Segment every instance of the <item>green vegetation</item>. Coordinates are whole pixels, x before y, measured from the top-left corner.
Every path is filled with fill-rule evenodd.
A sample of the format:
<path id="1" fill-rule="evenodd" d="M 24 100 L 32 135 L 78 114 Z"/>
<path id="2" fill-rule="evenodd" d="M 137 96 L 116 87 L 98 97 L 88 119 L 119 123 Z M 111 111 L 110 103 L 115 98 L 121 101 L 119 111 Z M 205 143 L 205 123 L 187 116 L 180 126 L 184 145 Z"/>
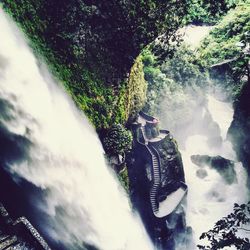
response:
<path id="1" fill-rule="evenodd" d="M 242 2 L 239 0 L 223 0 L 219 1 L 215 0 L 190 0 L 188 3 L 188 13 L 185 18 L 185 23 L 204 24 L 214 24 L 218 22 L 230 9 L 235 7 L 239 2 Z"/>
<path id="2" fill-rule="evenodd" d="M 225 18 L 211 31 L 209 35 L 204 41 L 200 49 L 200 58 L 204 66 L 213 64 L 218 63 L 226 59 L 231 59 L 238 55 L 241 50 L 237 43 L 245 39 L 245 35 L 250 29 L 250 19 L 249 15 L 250 11 L 250 4 L 239 4 L 235 9 L 231 10 Z"/>
<path id="3" fill-rule="evenodd" d="M 118 178 L 124 188 L 129 195 L 129 180 L 127 167 L 124 167 L 122 171 L 118 174 Z"/>
<path id="4" fill-rule="evenodd" d="M 215 225 L 213 229 L 201 235 L 200 239 L 207 239 L 209 244 L 203 245 L 199 245 L 198 248 L 202 250 L 212 250 L 223 249 L 226 247 L 236 247 L 236 249 L 246 250 L 250 249 L 250 241 L 248 235 L 250 231 L 249 227 L 250 223 L 250 201 L 249 203 L 240 205 L 236 204 L 234 206 L 234 211 L 230 214 L 218 221 Z"/>
<path id="5" fill-rule="evenodd" d="M 186 46 L 182 44 L 176 51 L 174 55 L 170 58 L 168 58 L 164 61 L 159 60 L 149 49 L 145 50 L 142 55 L 143 56 L 144 70 L 145 78 L 148 84 L 147 101 L 144 111 L 153 114 L 157 114 L 159 110 L 159 106 L 162 102 L 163 99 L 167 100 L 165 109 L 169 110 L 169 113 L 174 112 L 176 113 L 181 112 L 179 115 L 183 117 L 186 113 L 188 119 L 189 116 L 189 107 L 185 107 L 185 99 L 189 100 L 189 97 L 186 92 L 186 87 L 192 87 L 194 91 L 198 90 L 197 86 L 201 86 L 207 83 L 206 80 L 206 74 L 200 70 L 200 67 L 196 63 L 196 54 Z M 172 104 L 176 107 L 179 107 L 179 112 L 176 108 L 168 106 Z M 176 123 L 178 123 L 178 119 L 177 117 Z M 181 104 L 182 108 L 180 108 Z"/>
<path id="6" fill-rule="evenodd" d="M 107 153 L 111 155 L 122 154 L 122 155 L 132 149 L 132 135 L 130 131 L 125 129 L 121 124 L 114 124 L 109 130 L 106 137 L 105 137 L 103 141 L 104 147 Z"/>
<path id="7" fill-rule="evenodd" d="M 213 65 L 218 63 L 222 63 L 226 60 L 233 60 L 227 64 L 227 69 L 219 72 L 222 76 L 222 79 L 220 79 L 224 85 L 233 87 L 233 96 L 236 97 L 240 92 L 243 85 L 245 81 L 243 78 L 246 74 L 248 62 L 250 56 L 244 53 L 244 47 L 250 40 L 249 29 L 250 31 L 250 3 L 240 3 L 236 8 L 229 11 L 228 15 L 226 15 L 220 23 L 211 31 L 209 36 L 204 40 L 201 47 L 198 52 L 199 62 L 203 67 L 209 67 Z M 214 73 L 218 75 L 218 71 Z"/>
<path id="8" fill-rule="evenodd" d="M 131 78 L 128 82 L 127 76 L 142 48 L 151 42 L 161 33 L 166 37 L 171 36 L 179 26 L 186 11 L 185 1 L 180 2 L 175 0 L 165 1 L 152 0 L 148 1 L 140 1 L 116 0 L 106 1 L 88 0 L 70 1 L 62 0 L 59 5 L 58 1 L 26 0 L 2 0 L 3 7 L 17 22 L 29 38 L 31 45 L 38 55 L 42 56 L 55 76 L 60 79 L 79 107 L 88 117 L 97 129 L 109 128 L 115 122 L 125 124 L 130 115 L 134 115 L 143 103 L 146 89 L 143 85 L 142 78 L 136 70 L 140 70 L 140 63 L 136 60 L 137 66 L 132 71 Z M 137 79 L 140 80 L 137 87 Z"/>
<path id="9" fill-rule="evenodd" d="M 200 96 L 197 86 L 207 87 L 212 83 L 208 81 L 209 74 L 215 84 L 222 84 L 235 99 L 240 95 L 242 87 L 247 80 L 244 78 L 249 70 L 248 67 L 249 55 L 244 52 L 249 42 L 250 18 L 250 4 L 246 1 L 230 1 L 230 8 L 238 2 L 237 6 L 231 9 L 228 13 L 210 33 L 203 42 L 198 50 L 194 51 L 183 45 L 175 49 L 175 53 L 162 60 L 161 56 L 158 56 L 151 47 L 144 50 L 142 54 L 145 78 L 148 84 L 147 102 L 144 110 L 152 114 L 156 114 L 159 109 L 159 105 L 162 105 L 162 99 L 166 100 L 164 103 L 166 109 L 175 111 L 175 115 L 171 117 L 177 117 L 176 125 L 178 121 L 178 111 L 180 111 L 180 116 L 186 117 L 185 121 L 188 122 L 189 113 L 191 107 L 185 107 L 185 100 L 192 100 L 192 94 L 188 95 L 187 87 L 192 87 L 193 92 Z M 234 59 L 228 65 L 226 70 L 219 68 L 219 72 L 216 70 L 210 70 L 210 66 L 214 64 L 220 63 L 228 59 Z M 223 7 L 225 14 L 227 8 Z M 174 102 L 174 107 L 169 104 Z M 219 2 L 214 3 L 210 1 L 210 4 L 215 4 Z M 197 1 L 197 5 L 202 3 Z"/>
<path id="10" fill-rule="evenodd" d="M 140 55 L 135 62 L 131 70 L 128 87 L 127 94 L 127 103 L 128 103 L 127 107 L 127 111 L 128 117 L 125 118 L 128 119 L 133 120 L 138 113 L 143 107 L 145 104 L 146 100 L 147 84 L 145 80 L 143 68 L 142 58 Z"/>

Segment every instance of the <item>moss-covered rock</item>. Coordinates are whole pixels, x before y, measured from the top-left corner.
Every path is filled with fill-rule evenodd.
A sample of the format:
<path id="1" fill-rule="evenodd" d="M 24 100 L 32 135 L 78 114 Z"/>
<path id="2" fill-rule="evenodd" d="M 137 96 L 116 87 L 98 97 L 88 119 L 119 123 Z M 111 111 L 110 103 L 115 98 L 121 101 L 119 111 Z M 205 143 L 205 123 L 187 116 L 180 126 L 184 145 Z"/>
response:
<path id="1" fill-rule="evenodd" d="M 142 65 L 139 58 L 135 61 L 142 48 L 155 39 L 162 32 L 168 37 L 176 31 L 185 13 L 185 3 L 176 2 L 175 0 L 163 1 L 152 0 L 148 1 L 101 1 L 95 0 L 91 1 L 83 0 L 76 1 L 70 0 L 55 1 L 31 0 L 2 0 L 2 5 L 5 11 L 9 13 L 20 26 L 28 37 L 31 45 L 37 55 L 42 56 L 55 76 L 62 82 L 77 104 L 85 113 L 96 128 L 101 129 L 109 128 L 114 122 L 125 124 L 130 116 L 134 116 L 143 104 L 145 96 L 145 84 L 143 80 Z M 133 65 L 129 81 L 126 79 Z"/>
<path id="2" fill-rule="evenodd" d="M 129 120 L 133 120 L 138 113 L 143 107 L 145 105 L 146 99 L 147 84 L 144 77 L 143 65 L 141 56 L 139 56 L 136 60 L 131 70 L 128 83 L 127 100 L 127 113 L 128 117 L 126 117 L 131 119 Z"/>
<path id="3" fill-rule="evenodd" d="M 245 33 L 249 31 L 250 27 L 250 20 L 249 16 L 250 12 L 250 7 L 249 3 L 243 3 L 238 5 L 235 9 L 233 9 L 224 17 L 222 21 L 211 30 L 210 34 L 206 37 L 201 46 L 199 50 L 199 58 L 204 66 L 210 66 L 217 63 L 221 62 L 227 59 L 231 59 L 239 55 L 241 49 L 238 45 L 239 42 L 244 39 Z"/>

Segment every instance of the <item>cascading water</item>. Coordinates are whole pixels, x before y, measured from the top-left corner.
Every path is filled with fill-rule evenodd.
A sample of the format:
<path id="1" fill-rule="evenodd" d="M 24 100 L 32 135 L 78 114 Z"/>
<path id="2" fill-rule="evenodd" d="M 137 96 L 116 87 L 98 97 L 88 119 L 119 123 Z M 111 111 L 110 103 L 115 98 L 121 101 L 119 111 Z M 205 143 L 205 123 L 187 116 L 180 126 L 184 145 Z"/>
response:
<path id="1" fill-rule="evenodd" d="M 220 101 L 210 93 L 205 93 L 201 90 L 192 93 L 188 87 L 185 93 L 180 93 L 180 101 L 178 102 L 178 92 L 173 94 L 173 99 L 167 95 L 161 107 L 160 119 L 164 124 L 163 126 L 170 128 L 173 134 L 177 139 L 182 156 L 185 173 L 185 177 L 188 189 L 186 213 L 187 225 L 193 228 L 194 241 L 190 246 L 189 250 L 196 249 L 195 245 L 199 243 L 199 238 L 202 233 L 212 229 L 215 223 L 224 216 L 232 212 L 234 203 L 242 204 L 248 202 L 247 176 L 246 172 L 242 165 L 237 159 L 231 144 L 226 138 L 227 132 L 233 117 L 233 111 L 231 103 Z M 233 165 L 232 169 L 225 169 L 219 165 L 212 167 L 209 162 L 200 163 L 202 162 L 191 160 L 198 156 L 201 159 L 218 159 L 224 161 Z M 165 102 L 171 109 L 171 111 L 165 108 Z M 178 121 L 182 126 L 178 128 Z M 175 106 L 176 102 L 182 105 Z M 183 112 L 183 116 L 179 115 Z"/>
<path id="2" fill-rule="evenodd" d="M 213 88 L 213 83 L 211 82 L 212 90 L 203 88 L 196 86 L 183 87 L 178 86 L 171 92 L 166 92 L 159 108 L 159 115 L 164 127 L 169 129 L 177 140 L 182 156 L 184 166 L 186 182 L 188 186 L 187 205 L 186 211 L 187 225 L 193 228 L 194 242 L 190 244 L 189 250 L 196 249 L 196 245 L 200 243 L 199 238 L 202 233 L 212 229 L 215 223 L 224 216 L 232 212 L 234 203 L 244 203 L 248 201 L 249 193 L 247 186 L 247 174 L 241 163 L 237 159 L 231 144 L 227 139 L 227 132 L 233 117 L 233 109 L 231 103 L 220 101 L 220 98 L 224 96 L 217 88 Z M 230 173 L 224 173 L 217 165 L 217 169 L 212 167 L 207 164 L 200 166 L 191 159 L 195 155 L 217 157 L 222 157 L 234 163 Z M 193 27 L 188 31 L 192 33 L 185 37 L 186 43 L 191 44 L 193 48 L 197 46 L 199 42 L 211 28 L 206 27 Z M 195 35 L 195 41 L 191 40 Z"/>
<path id="3" fill-rule="evenodd" d="M 189 187 L 187 211 L 187 224 L 193 228 L 195 242 L 198 243 L 199 237 L 202 233 L 212 229 L 215 223 L 224 216 L 232 212 L 233 204 L 236 203 L 243 203 L 247 202 L 247 197 L 248 193 L 246 185 L 246 173 L 241 163 L 238 163 L 230 142 L 226 140 L 226 132 L 228 129 L 232 120 L 233 110 L 230 103 L 227 103 L 216 100 L 213 96 L 208 95 L 208 103 L 207 108 L 214 122 L 218 123 L 221 132 L 222 142 L 217 145 L 211 145 L 207 142 L 214 136 L 208 128 L 204 127 L 202 135 L 199 134 L 188 136 L 185 143 L 185 149 L 181 150 L 185 169 L 186 180 Z M 218 156 L 218 155 L 229 159 L 235 161 L 234 169 L 236 173 L 236 180 L 232 183 L 227 183 L 224 178 L 219 172 L 212 168 L 205 166 L 202 168 L 207 175 L 200 178 L 198 174 L 200 167 L 194 164 L 191 160 L 191 155 L 201 155 Z"/>
<path id="4" fill-rule="evenodd" d="M 151 244 L 147 237 L 140 220 L 132 213 L 125 195 L 112 174 L 105 165 L 102 148 L 94 130 L 89 124 L 86 118 L 78 112 L 71 101 L 55 83 L 44 67 L 38 63 L 27 46 L 22 36 L 0 8 L 0 28 L 2 36 L 0 42 L 0 137 L 1 151 L 0 164 L 11 177 L 11 178 L 24 192 L 30 207 L 30 219 L 43 233 L 48 241 L 58 249 L 84 249 L 83 242 L 93 245 L 100 249 L 113 250 L 126 249 L 151 249 Z M 10 192 L 8 198 L 13 203 L 17 202 L 15 210 L 21 209 L 21 202 L 19 197 L 12 197 Z M 31 190 L 36 190 L 36 198 Z"/>

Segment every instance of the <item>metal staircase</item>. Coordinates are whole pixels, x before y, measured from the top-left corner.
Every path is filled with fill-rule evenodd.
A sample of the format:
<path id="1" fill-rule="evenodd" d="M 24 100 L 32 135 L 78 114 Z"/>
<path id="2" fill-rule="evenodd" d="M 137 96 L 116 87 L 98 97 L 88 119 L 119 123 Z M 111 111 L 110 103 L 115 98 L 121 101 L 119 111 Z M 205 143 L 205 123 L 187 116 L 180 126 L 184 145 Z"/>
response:
<path id="1" fill-rule="evenodd" d="M 157 192 L 161 182 L 160 177 L 160 170 L 159 172 L 160 167 L 159 164 L 158 159 L 153 150 L 148 145 L 148 139 L 146 135 L 146 133 L 145 126 L 141 126 L 141 131 L 144 138 L 145 144 L 150 153 L 152 157 L 153 176 L 153 184 L 150 190 L 150 200 L 152 208 L 153 213 L 157 213 L 158 211 Z"/>
<path id="2" fill-rule="evenodd" d="M 0 202 L 0 250 L 51 250 L 50 248 L 42 237 L 38 232 L 25 217 L 20 217 L 14 221 L 10 216 L 4 206 Z"/>
<path id="3" fill-rule="evenodd" d="M 3 250 L 7 249 L 5 250 L 18 249 L 22 249 L 17 247 L 21 245 L 21 243 L 17 238 L 15 235 L 9 235 L 4 233 L 0 231 L 0 250 Z M 15 247 L 17 248 L 14 248 Z"/>
<path id="4" fill-rule="evenodd" d="M 158 160 L 153 151 L 149 146 L 148 149 L 150 152 L 152 156 L 153 172 L 153 186 L 151 187 L 150 194 L 150 200 L 153 212 L 156 213 L 158 210 L 157 193 L 158 189 L 160 185 L 160 180 L 159 165 Z"/>

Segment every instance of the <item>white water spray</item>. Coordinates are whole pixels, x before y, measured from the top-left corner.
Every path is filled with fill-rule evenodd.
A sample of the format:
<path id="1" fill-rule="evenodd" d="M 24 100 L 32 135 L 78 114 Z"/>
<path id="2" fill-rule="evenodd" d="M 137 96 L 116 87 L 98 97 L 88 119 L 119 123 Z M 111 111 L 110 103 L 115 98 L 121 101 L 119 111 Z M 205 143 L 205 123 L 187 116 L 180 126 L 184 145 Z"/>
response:
<path id="1" fill-rule="evenodd" d="M 9 170 L 18 182 L 21 177 L 45 192 L 44 200 L 34 205 L 33 209 L 43 211 L 46 216 L 46 223 L 43 223 L 42 218 L 37 218 L 41 227 L 53 240 L 61 243 L 68 249 L 84 249 L 82 243 L 86 242 L 104 250 L 118 250 L 151 249 L 151 244 L 147 237 L 140 220 L 132 214 L 126 197 L 112 174 L 106 167 L 102 148 L 94 130 L 89 124 L 86 118 L 78 112 L 71 101 L 55 83 L 44 67 L 38 67 L 38 63 L 26 44 L 22 36 L 0 8 L 0 28 L 1 32 L 0 47 L 0 100 L 6 104 L 7 115 L 0 115 L 0 124 L 13 135 L 18 135 L 32 142 L 27 154 L 26 159 L 20 162 L 8 164 Z"/>
<path id="2" fill-rule="evenodd" d="M 189 189 L 187 199 L 187 212 L 186 210 L 187 225 L 192 227 L 194 235 L 194 244 L 190 250 L 196 249 L 196 245 L 202 243 L 198 241 L 202 233 L 212 229 L 214 225 L 218 220 L 232 212 L 234 203 L 245 203 L 248 201 L 247 174 L 241 163 L 237 160 L 235 152 L 233 151 L 231 143 L 226 138 L 227 132 L 233 118 L 233 109 L 231 103 L 219 101 L 216 97 L 206 93 L 197 87 L 192 93 L 188 87 L 178 93 L 178 90 L 173 93 L 168 93 L 165 100 L 162 101 L 160 108 L 160 115 L 165 127 L 170 128 L 177 139 L 180 146 L 184 166 L 186 181 Z M 191 155 L 198 155 L 219 156 L 235 161 L 234 169 L 236 173 L 236 177 L 237 181 L 231 184 L 226 183 L 222 176 L 214 169 L 207 166 L 204 167 L 207 175 L 200 178 L 197 174 L 197 170 L 202 169 L 191 161 Z M 185 42 L 192 45 L 192 48 L 196 48 L 200 41 L 209 30 L 209 27 L 192 27 L 192 29 L 188 30 L 189 34 L 185 37 Z M 170 110 L 165 108 L 170 106 Z M 181 127 L 177 126 L 181 123 Z"/>
<path id="3" fill-rule="evenodd" d="M 215 223 L 224 216 L 232 212 L 234 203 L 239 203 L 239 204 L 247 202 L 247 197 L 248 193 L 246 185 L 246 173 L 241 163 L 238 163 L 230 142 L 226 140 L 226 132 L 230 125 L 232 118 L 233 110 L 230 103 L 224 103 L 217 100 L 213 96 L 208 96 L 208 109 L 214 121 L 218 123 L 220 128 L 222 139 L 222 144 L 218 146 L 212 146 L 207 143 L 208 139 L 213 136 L 209 130 L 205 131 L 205 127 L 203 131 L 204 135 L 194 135 L 187 138 L 185 148 L 182 152 L 183 161 L 185 170 L 186 180 L 189 187 L 187 213 L 187 224 L 193 228 L 195 243 L 199 243 L 199 238 L 202 233 L 212 229 Z M 212 169 L 207 166 L 204 168 L 207 174 L 204 178 L 200 178 L 197 176 L 197 172 L 200 168 L 191 161 L 191 156 L 196 154 L 214 156 L 220 155 L 221 156 L 237 162 L 234 167 L 236 172 L 237 181 L 230 185 L 224 181 L 223 177 L 214 169 Z"/>

